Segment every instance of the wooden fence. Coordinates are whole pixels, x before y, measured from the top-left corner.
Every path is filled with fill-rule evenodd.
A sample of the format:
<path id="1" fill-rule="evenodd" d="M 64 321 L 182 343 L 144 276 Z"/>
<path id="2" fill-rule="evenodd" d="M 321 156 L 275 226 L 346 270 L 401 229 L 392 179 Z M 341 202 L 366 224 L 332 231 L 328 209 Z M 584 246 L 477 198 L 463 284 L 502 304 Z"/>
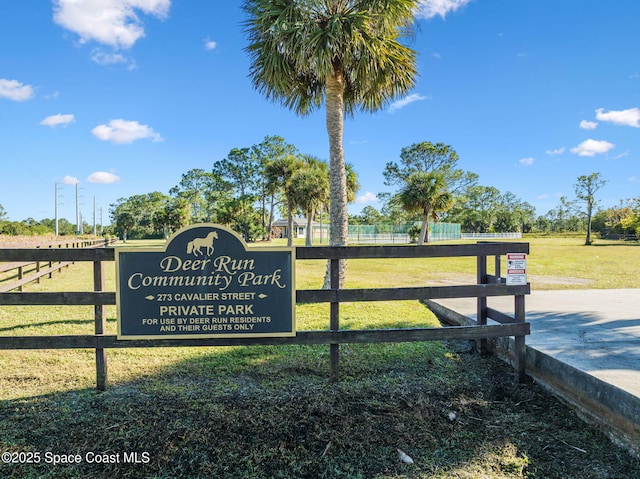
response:
<path id="1" fill-rule="evenodd" d="M 94 305 L 95 335 L 41 336 L 0 336 L 0 349 L 59 349 L 82 348 L 95 350 L 97 388 L 104 391 L 107 386 L 107 365 L 106 348 L 123 348 L 197 346 L 316 344 L 330 344 L 330 380 L 337 381 L 339 372 L 339 344 L 344 343 L 369 343 L 448 340 L 479 340 L 482 344 L 489 338 L 514 336 L 516 344 L 514 366 L 517 381 L 523 381 L 525 373 L 525 335 L 530 334 L 529 323 L 525 323 L 525 309 L 524 296 L 530 293 L 530 285 L 506 285 L 500 274 L 500 256 L 509 253 L 529 253 L 529 243 L 481 243 L 465 245 L 392 246 L 313 247 L 296 247 L 296 258 L 300 260 L 330 260 L 331 289 L 296 290 L 296 303 L 330 303 L 329 329 L 318 331 L 298 331 L 295 337 L 118 340 L 116 336 L 105 334 L 106 327 L 105 306 L 116 304 L 116 293 L 105 289 L 104 264 L 115 260 L 114 248 L 90 249 L 13 249 L 0 250 L 0 257 L 5 261 L 93 261 L 93 292 L 0 292 L 0 305 Z M 338 266 L 340 259 L 383 258 L 433 258 L 438 257 L 477 257 L 477 284 L 445 286 L 399 287 L 344 289 L 338 288 Z M 419 300 L 458 297 L 476 297 L 478 302 L 478 325 L 472 326 L 370 330 L 340 330 L 340 303 L 366 301 Z M 514 296 L 514 316 L 487 307 L 488 296 Z M 488 274 L 487 257 L 495 257 L 494 274 Z M 499 324 L 487 324 L 487 318 L 494 319 Z"/>
<path id="2" fill-rule="evenodd" d="M 0 282 L 0 292 L 6 292 L 14 290 L 22 291 L 24 286 L 35 281 L 39 283 L 41 278 L 45 276 L 52 278 L 53 273 L 69 266 L 74 261 L 56 262 L 50 260 L 43 265 L 41 261 L 23 261 L 5 262 L 5 255 L 0 254 L 0 274 L 9 273 L 5 279 Z M 36 248 L 88 248 L 105 247 L 114 242 L 116 239 L 76 239 L 72 241 L 49 243 L 42 245 L 36 246 Z M 11 275 L 12 270 L 16 273 Z"/>

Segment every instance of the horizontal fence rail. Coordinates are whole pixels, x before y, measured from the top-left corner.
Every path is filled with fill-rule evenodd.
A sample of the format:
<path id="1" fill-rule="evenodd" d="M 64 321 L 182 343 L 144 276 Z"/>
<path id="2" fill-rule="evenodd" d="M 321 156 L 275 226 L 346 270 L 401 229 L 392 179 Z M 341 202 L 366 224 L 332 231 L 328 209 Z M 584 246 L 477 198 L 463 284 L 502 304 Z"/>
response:
<path id="1" fill-rule="evenodd" d="M 298 331 L 295 337 L 236 338 L 168 339 L 118 340 L 116 336 L 110 335 L 99 336 L 93 335 L 24 336 L 0 337 L 0 349 L 75 349 L 120 348 L 169 347 L 187 346 L 276 345 L 315 345 L 330 344 L 434 341 L 455 339 L 460 340 L 472 340 L 529 334 L 528 324 L 521 323 L 512 325 L 454 326 L 439 328 L 420 328 L 320 331 Z"/>
<path id="2" fill-rule="evenodd" d="M 528 286 L 507 286 L 500 284 L 479 285 L 441 286 L 394 288 L 346 289 L 336 290 L 332 289 L 322 290 L 296 290 L 296 302 L 300 304 L 313 303 L 413 300 L 454 298 L 503 296 L 521 294 L 529 294 L 530 290 Z M 51 292 L 27 293 L 9 292 L 0 295 L 0 305 L 116 305 L 116 292 Z"/>
<path id="3" fill-rule="evenodd" d="M 330 260 L 332 287 L 328 289 L 308 290 L 296 290 L 296 303 L 330 303 L 329 329 L 320 331 L 299 331 L 292 337 L 118 340 L 116 336 L 105 334 L 106 327 L 105 306 L 116 304 L 116 292 L 105 291 L 104 263 L 115 261 L 115 250 L 109 247 L 92 249 L 1 249 L 0 254 L 1 261 L 77 261 L 94 262 L 94 292 L 0 292 L 0 305 L 94 305 L 95 334 L 66 336 L 0 336 L 0 349 L 69 349 L 76 348 L 95 349 L 97 388 L 103 391 L 107 386 L 106 349 L 117 348 L 200 346 L 317 344 L 329 344 L 331 353 L 331 380 L 338 380 L 339 345 L 343 343 L 368 343 L 447 340 L 479 340 L 484 349 L 488 338 L 514 336 L 516 341 L 516 355 L 514 365 L 518 382 L 524 378 L 524 338 L 530 331 L 529 323 L 525 323 L 524 296 L 530 293 L 530 285 L 506 285 L 500 275 L 500 256 L 509 253 L 529 253 L 529 243 L 480 243 L 466 245 L 312 247 L 296 247 L 297 260 Z M 444 257 L 477 257 L 477 284 L 468 285 L 372 288 L 337 288 L 338 264 L 341 259 L 411 258 L 439 258 Z M 478 325 L 459 327 L 390 329 L 378 330 L 341 330 L 339 326 L 339 304 L 347 302 L 411 300 L 419 300 L 458 297 L 476 297 L 478 302 Z M 514 316 L 486 307 L 487 297 L 514 295 Z M 486 263 L 489 256 L 495 257 L 495 275 L 488 274 Z M 487 317 L 496 320 L 499 324 L 486 325 Z"/>
<path id="4" fill-rule="evenodd" d="M 10 277 L 0 283 L 0 292 L 6 292 L 15 290 L 22 291 L 24 286 L 30 283 L 36 282 L 40 282 L 40 279 L 46 276 L 52 278 L 54 273 L 73 264 L 76 259 L 60 260 L 46 259 L 40 260 L 37 256 L 28 261 L 12 261 L 11 258 L 16 257 L 24 257 L 24 250 L 34 251 L 34 248 L 12 248 L 1 249 L 0 260 L 0 273 L 9 273 L 16 270 L 15 281 Z M 55 248 L 75 251 L 79 248 L 102 248 L 114 243 L 116 239 L 77 239 L 72 241 L 42 244 L 35 247 L 35 250 L 47 251 L 50 249 Z M 44 261 L 44 266 L 40 264 Z"/>

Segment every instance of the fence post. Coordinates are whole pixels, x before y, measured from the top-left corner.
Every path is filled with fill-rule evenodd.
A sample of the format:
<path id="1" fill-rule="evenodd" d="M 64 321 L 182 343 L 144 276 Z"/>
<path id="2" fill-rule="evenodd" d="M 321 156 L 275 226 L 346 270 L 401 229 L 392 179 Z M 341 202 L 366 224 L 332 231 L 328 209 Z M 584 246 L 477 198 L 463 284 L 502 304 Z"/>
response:
<path id="1" fill-rule="evenodd" d="M 515 336 L 514 347 L 514 365 L 516 380 L 517 383 L 522 383 L 525 379 L 526 349 L 525 344 L 525 336 Z M 525 295 L 515 295 L 515 309 L 514 314 L 516 322 L 521 323 L 525 322 Z"/>
<path id="2" fill-rule="evenodd" d="M 37 276 L 36 283 L 39 284 L 40 284 L 40 275 L 37 274 L 40 272 L 40 261 L 36 261 L 36 272 Z M 39 245 L 35 247 L 37 248 L 35 249 L 40 249 L 40 245 Z"/>
<path id="3" fill-rule="evenodd" d="M 477 255 L 477 284 L 487 284 L 488 279 L 487 276 L 487 258 L 483 255 Z M 478 325 L 487 325 L 487 300 L 486 296 L 477 298 L 477 312 L 476 321 Z M 480 350 L 481 354 L 486 354 L 488 351 L 486 339 L 480 339 Z"/>
<path id="4" fill-rule="evenodd" d="M 66 243 L 65 245 L 65 249 L 66 247 L 68 250 L 69 246 L 69 243 Z M 71 264 L 75 264 L 74 260 L 73 262 L 72 260 Z M 60 260 L 60 264 L 62 263 Z M 68 268 L 68 265 L 67 266 Z"/>
<path id="5" fill-rule="evenodd" d="M 330 382 L 337 382 L 339 379 L 339 344 L 335 343 L 330 345 Z M 339 288 L 339 264 L 340 260 L 332 258 L 330 261 L 330 285 L 331 289 L 337 291 Z M 336 296 L 336 300 L 330 303 L 330 330 L 335 331 L 339 330 L 339 303 Z"/>
<path id="6" fill-rule="evenodd" d="M 53 276 L 53 272 L 51 269 L 48 275 L 48 276 L 50 280 Z M 53 264 L 53 261 L 49 260 L 48 265 L 49 268 L 51 268 Z M 53 249 L 53 245 L 49 245 L 49 248 L 52 249 Z"/>
<path id="7" fill-rule="evenodd" d="M 96 347 L 96 386 L 98 390 L 105 391 L 107 386 L 107 363 L 106 352 L 104 348 Z M 96 336 L 103 336 L 106 329 L 105 305 L 94 305 L 95 333 Z M 94 261 L 94 291 L 105 291 L 105 283 L 104 264 L 100 261 Z"/>

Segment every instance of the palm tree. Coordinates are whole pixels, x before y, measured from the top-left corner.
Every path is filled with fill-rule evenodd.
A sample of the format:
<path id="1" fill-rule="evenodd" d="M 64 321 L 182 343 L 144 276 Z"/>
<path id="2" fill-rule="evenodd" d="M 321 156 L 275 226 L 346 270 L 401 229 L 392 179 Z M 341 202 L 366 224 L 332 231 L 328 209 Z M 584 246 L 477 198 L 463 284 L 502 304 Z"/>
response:
<path id="1" fill-rule="evenodd" d="M 307 219 L 307 224 L 305 246 L 312 246 L 312 231 L 313 219 L 317 210 L 329 201 L 329 180 L 327 164 L 319 160 L 312 158 L 307 158 L 304 165 L 292 175 L 289 187 L 288 197 L 292 198 L 294 204 L 305 212 Z"/>
<path id="2" fill-rule="evenodd" d="M 356 194 L 360 187 L 358 180 L 357 175 L 352 164 L 350 163 L 345 163 L 346 181 L 347 199 L 347 203 L 352 203 L 356 198 Z"/>
<path id="3" fill-rule="evenodd" d="M 290 190 L 289 186 L 292 176 L 296 170 L 302 167 L 303 163 L 296 155 L 288 154 L 276 158 L 268 162 L 265 166 L 264 171 L 269 187 L 274 190 L 280 189 L 284 194 L 287 205 L 287 210 L 288 226 L 287 230 L 288 246 L 293 246 L 293 216 L 294 202 L 290 195 Z"/>
<path id="4" fill-rule="evenodd" d="M 347 191 L 343 145 L 343 124 L 345 115 L 351 115 L 360 110 L 373 112 L 385 106 L 388 102 L 409 92 L 413 86 L 416 73 L 416 56 L 414 51 L 400 43 L 400 38 L 411 33 L 412 15 L 419 0 L 244 0 L 243 7 L 248 17 L 245 27 L 250 44 L 247 49 L 251 57 L 250 76 L 256 89 L 270 99 L 283 104 L 301 115 L 306 115 L 325 104 L 330 157 L 330 246 L 342 246 L 347 244 L 348 230 Z M 344 277 L 345 262 L 341 263 L 341 284 Z"/>
<path id="5" fill-rule="evenodd" d="M 428 232 L 428 223 L 429 219 L 438 220 L 438 214 L 447 210 L 452 206 L 453 200 L 452 195 L 446 190 L 446 182 L 442 174 L 435 172 L 416 172 L 407 177 L 403 186 L 398 193 L 398 198 L 403 209 L 410 213 L 416 213 L 418 212 L 422 214 L 422 225 L 420 235 L 418 239 L 418 245 L 422 245 L 429 241 Z"/>
<path id="6" fill-rule="evenodd" d="M 270 239 L 273 226 L 275 208 L 277 203 L 277 199 L 281 189 L 277 184 L 272 183 L 266 174 L 266 167 L 272 161 L 283 156 L 296 154 L 296 149 L 293 145 L 287 144 L 283 138 L 279 136 L 265 136 L 263 141 L 260 144 L 252 146 L 251 153 L 260 167 L 261 171 L 259 183 L 261 207 L 261 224 L 264 231 L 264 239 Z M 270 202 L 267 216 L 267 201 Z"/>

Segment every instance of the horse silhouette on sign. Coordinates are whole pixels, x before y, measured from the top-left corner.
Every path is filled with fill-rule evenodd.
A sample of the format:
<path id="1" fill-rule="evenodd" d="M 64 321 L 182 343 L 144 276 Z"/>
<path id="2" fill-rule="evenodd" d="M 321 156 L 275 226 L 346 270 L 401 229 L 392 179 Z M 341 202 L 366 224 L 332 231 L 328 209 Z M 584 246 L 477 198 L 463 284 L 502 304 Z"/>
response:
<path id="1" fill-rule="evenodd" d="M 216 231 L 211 231 L 206 237 L 202 238 L 196 238 L 191 241 L 187 243 L 187 254 L 192 254 L 195 256 L 207 254 L 205 255 L 209 256 L 212 254 L 214 250 L 213 243 L 215 239 L 218 239 L 218 235 Z M 204 254 L 201 248 L 206 247 L 206 252 L 205 250 Z"/>

